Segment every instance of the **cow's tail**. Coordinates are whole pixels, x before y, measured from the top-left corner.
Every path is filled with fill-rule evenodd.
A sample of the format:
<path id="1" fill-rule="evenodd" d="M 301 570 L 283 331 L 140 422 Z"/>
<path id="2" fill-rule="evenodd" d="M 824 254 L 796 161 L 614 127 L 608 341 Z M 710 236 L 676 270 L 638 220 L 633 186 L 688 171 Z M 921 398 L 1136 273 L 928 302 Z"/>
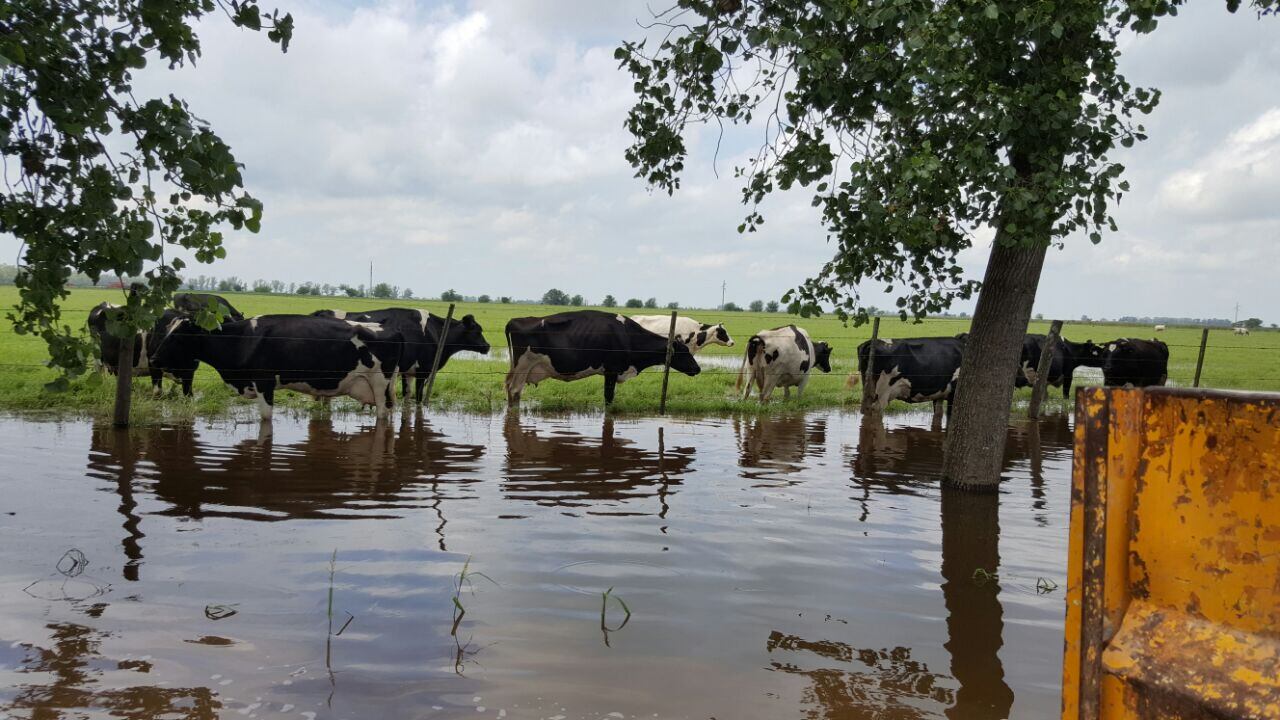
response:
<path id="1" fill-rule="evenodd" d="M 510 370 L 514 371 L 516 364 L 516 355 L 515 348 L 512 341 L 511 330 L 509 323 L 504 329 L 504 333 L 507 341 L 508 349 Z"/>
<path id="2" fill-rule="evenodd" d="M 745 383 L 749 386 L 755 367 L 755 359 L 763 349 L 764 341 L 759 335 L 753 335 L 748 342 L 742 363 L 735 386 L 736 391 L 741 391 Z M 750 369 L 751 375 L 748 373 Z"/>

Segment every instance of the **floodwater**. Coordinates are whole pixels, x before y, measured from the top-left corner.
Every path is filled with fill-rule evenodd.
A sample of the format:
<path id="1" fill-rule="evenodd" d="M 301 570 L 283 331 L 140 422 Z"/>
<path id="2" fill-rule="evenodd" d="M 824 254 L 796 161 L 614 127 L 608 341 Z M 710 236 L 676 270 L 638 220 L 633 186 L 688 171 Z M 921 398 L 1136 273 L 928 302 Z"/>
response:
<path id="1" fill-rule="evenodd" d="M 878 428 L 852 413 L 815 412 L 767 418 L 684 420 L 406 415 L 378 427 L 369 417 L 277 418 L 273 436 L 232 421 L 118 431 L 85 421 L 0 420 L 0 717 L 517 718 L 1043 718 L 1058 712 L 1064 591 L 1037 589 L 1038 578 L 1064 586 L 1071 433 L 1066 417 L 1012 422 L 1002 493 L 986 497 L 942 493 L 935 481 L 943 436 L 926 415 L 892 415 Z"/>

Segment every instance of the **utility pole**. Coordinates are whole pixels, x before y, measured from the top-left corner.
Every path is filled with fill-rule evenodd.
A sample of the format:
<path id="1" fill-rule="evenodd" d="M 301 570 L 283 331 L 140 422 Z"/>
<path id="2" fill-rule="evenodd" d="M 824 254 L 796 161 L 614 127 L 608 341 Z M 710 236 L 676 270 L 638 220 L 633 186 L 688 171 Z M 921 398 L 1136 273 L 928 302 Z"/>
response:
<path id="1" fill-rule="evenodd" d="M 727 285 L 727 281 L 722 281 L 722 294 L 721 299 L 720 308 L 723 309 L 725 302 L 725 293 Z"/>
<path id="2" fill-rule="evenodd" d="M 1235 315 L 1233 323 L 1233 326 L 1239 323 L 1239 312 L 1240 306 L 1238 302 L 1235 305 Z"/>
<path id="3" fill-rule="evenodd" d="M 371 259 L 370 263 L 369 274 L 369 282 L 366 288 L 366 297 L 372 297 L 373 281 L 373 263 Z"/>

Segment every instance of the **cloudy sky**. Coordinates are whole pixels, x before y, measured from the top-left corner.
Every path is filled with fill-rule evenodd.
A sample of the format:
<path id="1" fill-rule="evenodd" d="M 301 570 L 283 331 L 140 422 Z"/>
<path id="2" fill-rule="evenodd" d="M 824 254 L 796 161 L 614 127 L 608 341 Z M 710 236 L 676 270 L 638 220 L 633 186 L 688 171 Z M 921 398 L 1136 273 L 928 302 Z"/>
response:
<path id="1" fill-rule="evenodd" d="M 734 231 L 744 212 L 731 167 L 759 136 L 733 135 L 716 161 L 712 133 L 697 135 L 683 188 L 673 197 L 649 192 L 622 158 L 629 139 L 621 124 L 633 99 L 629 80 L 611 56 L 619 41 L 640 36 L 635 19 L 647 16 L 646 0 L 460 0 L 456 2 L 278 0 L 296 19 L 294 42 L 286 56 L 255 33 L 238 31 L 219 16 L 200 27 L 205 56 L 195 69 L 147 71 L 139 94 L 179 93 L 229 142 L 246 168 L 247 187 L 267 205 L 262 234 L 231 237 L 228 259 L 199 273 L 360 284 L 372 259 L 376 278 L 432 296 L 445 289 L 530 298 L 553 286 L 597 300 L 607 294 L 676 300 L 687 306 L 715 306 L 725 281 L 729 300 L 775 299 L 829 258 L 824 234 L 805 194 L 770 199 L 764 232 L 744 237 Z M 1220 2 L 1195 3 L 1151 36 L 1126 40 L 1123 68 L 1134 83 L 1162 88 L 1164 101 L 1146 122 L 1151 139 L 1122 155 L 1133 190 L 1118 209 L 1119 230 L 1098 246 L 1074 238 L 1064 251 L 1051 251 L 1036 310 L 1055 317 L 1144 315 L 1232 317 L 1237 301 L 1242 315 L 1280 320 L 1280 19 L 1258 20 L 1249 11 L 1230 16 Z M 969 276 L 980 277 L 988 247 L 977 247 L 963 258 Z"/>

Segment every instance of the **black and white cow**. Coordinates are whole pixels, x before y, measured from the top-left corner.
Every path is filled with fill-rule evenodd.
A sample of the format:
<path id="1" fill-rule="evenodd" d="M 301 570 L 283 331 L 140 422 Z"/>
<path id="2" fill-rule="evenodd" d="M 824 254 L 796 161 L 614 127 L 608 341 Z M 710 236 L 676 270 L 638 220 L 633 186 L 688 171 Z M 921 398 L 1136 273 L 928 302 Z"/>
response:
<path id="1" fill-rule="evenodd" d="M 736 386 L 741 391 L 743 401 L 749 397 L 753 383 L 759 390 L 761 404 L 768 403 L 775 388 L 784 388 L 784 398 L 789 399 L 790 387 L 797 387 L 797 396 L 802 396 L 812 369 L 816 368 L 829 373 L 832 347 L 824 342 L 813 342 L 806 330 L 793 325 L 760 331 L 749 339 Z"/>
<path id="2" fill-rule="evenodd" d="M 157 349 L 174 321 L 185 316 L 177 310 L 165 310 L 150 331 L 138 333 L 135 338 L 132 361 L 132 368 L 135 375 L 145 372 L 150 376 L 154 390 L 157 394 L 161 391 L 162 379 L 166 374 L 180 383 L 185 396 L 192 396 L 192 381 L 198 365 L 198 361 L 191 361 L 164 368 L 155 367 L 149 363 L 150 356 Z M 122 340 L 108 332 L 108 315 L 119 306 L 104 302 L 90 310 L 87 324 L 91 335 L 98 345 L 100 363 L 113 375 L 118 373 L 118 363 Z"/>
<path id="3" fill-rule="evenodd" d="M 1047 384 L 1055 386 L 1061 386 L 1064 399 L 1069 397 L 1075 369 L 1079 367 L 1092 367 L 1101 368 L 1104 361 L 1104 349 L 1088 340 L 1083 343 L 1077 343 L 1059 337 L 1056 345 L 1056 349 L 1051 358 Z M 1021 357 L 1021 366 L 1015 382 L 1015 387 L 1025 387 L 1034 385 L 1046 336 L 1037 334 L 1029 334 L 1025 336 Z"/>
<path id="4" fill-rule="evenodd" d="M 722 324 L 711 325 L 699 322 L 692 318 L 677 315 L 675 331 L 675 338 L 684 343 L 691 353 L 696 354 L 707 345 L 717 344 L 733 348 L 734 342 Z M 630 318 L 643 327 L 665 338 L 669 335 L 671 320 L 670 316 L 656 315 L 637 315 Z"/>
<path id="5" fill-rule="evenodd" d="M 245 316 L 237 310 L 223 297 L 215 294 L 197 293 L 175 293 L 172 299 L 173 305 L 176 310 L 188 315 L 194 316 L 201 310 L 207 309 L 212 310 L 216 308 L 221 310 L 223 320 L 243 320 Z"/>
<path id="6" fill-rule="evenodd" d="M 377 325 L 298 315 L 267 315 L 227 323 L 212 331 L 202 329 L 190 317 L 175 320 L 150 362 L 161 369 L 199 360 L 212 366 L 230 388 L 246 398 L 255 399 L 264 422 L 271 419 L 276 389 L 287 389 L 317 397 L 349 396 L 366 405 L 376 406 L 380 416 L 394 407 L 395 395 L 393 381 L 403 347 L 402 337 Z"/>
<path id="7" fill-rule="evenodd" d="M 613 402 L 616 385 L 636 376 L 641 370 L 665 363 L 666 337 L 659 336 L 627 317 L 599 311 L 580 310 L 539 317 L 514 318 L 507 323 L 505 331 L 510 350 L 511 364 L 505 383 L 509 404 L 518 405 L 524 386 L 549 378 L 570 381 L 596 375 L 604 375 L 604 395 L 606 404 Z M 700 372 L 700 367 L 687 347 L 681 341 L 673 344 L 672 369 L 693 377 Z"/>
<path id="8" fill-rule="evenodd" d="M 967 335 L 963 334 L 955 337 L 932 337 L 879 340 L 870 370 L 878 407 L 881 413 L 893 399 L 899 399 L 909 403 L 932 402 L 935 416 L 942 415 L 944 400 L 949 417 L 962 361 Z M 868 359 L 871 341 L 867 340 L 858 346 L 858 375 L 850 379 L 850 386 L 855 386 L 868 372 Z"/>
<path id="9" fill-rule="evenodd" d="M 1169 352 L 1167 344 L 1158 340 L 1146 340 L 1127 338 L 1106 342 L 1103 364 L 1104 385 L 1110 387 L 1129 385 L 1140 387 L 1158 385 L 1164 385 L 1167 379 L 1167 371 Z"/>
<path id="10" fill-rule="evenodd" d="M 378 323 L 385 331 L 398 332 L 402 335 L 405 345 L 399 368 L 402 384 L 402 395 L 407 399 L 409 395 L 409 380 L 415 380 L 414 397 L 417 402 L 422 403 L 425 384 L 438 347 L 445 319 L 422 310 L 406 308 L 387 308 L 348 314 L 341 310 L 320 310 L 311 314 L 317 317 L 332 317 L 351 321 Z M 491 347 L 483 335 L 482 326 L 469 314 L 451 322 L 438 369 L 444 367 L 450 357 L 461 351 L 470 351 L 487 355 Z"/>

